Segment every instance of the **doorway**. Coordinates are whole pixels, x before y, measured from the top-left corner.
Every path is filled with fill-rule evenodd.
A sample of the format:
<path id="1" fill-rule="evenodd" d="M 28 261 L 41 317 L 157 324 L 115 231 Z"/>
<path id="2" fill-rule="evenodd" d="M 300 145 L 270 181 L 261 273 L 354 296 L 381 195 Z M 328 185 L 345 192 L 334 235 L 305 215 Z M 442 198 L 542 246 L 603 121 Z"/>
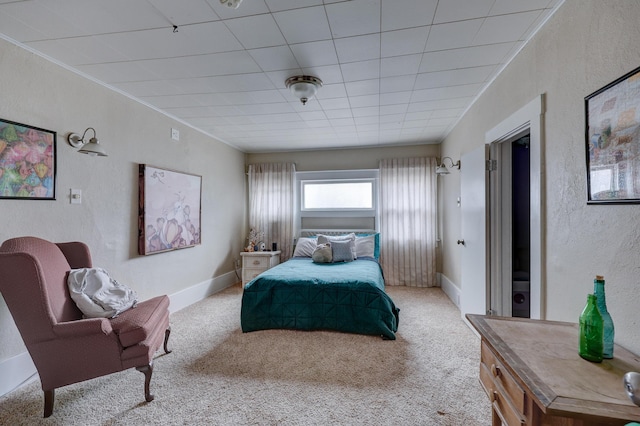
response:
<path id="1" fill-rule="evenodd" d="M 530 275 L 531 271 L 530 264 L 530 161 L 529 148 L 530 136 L 528 134 L 511 143 L 511 214 L 512 218 L 511 271 L 511 317 L 530 318 Z"/>
<path id="2" fill-rule="evenodd" d="M 489 264 L 489 313 L 495 315 L 525 317 L 544 320 L 544 281 L 543 220 L 542 153 L 544 106 L 544 96 L 542 94 L 485 134 L 485 143 L 490 146 L 489 175 Z"/>

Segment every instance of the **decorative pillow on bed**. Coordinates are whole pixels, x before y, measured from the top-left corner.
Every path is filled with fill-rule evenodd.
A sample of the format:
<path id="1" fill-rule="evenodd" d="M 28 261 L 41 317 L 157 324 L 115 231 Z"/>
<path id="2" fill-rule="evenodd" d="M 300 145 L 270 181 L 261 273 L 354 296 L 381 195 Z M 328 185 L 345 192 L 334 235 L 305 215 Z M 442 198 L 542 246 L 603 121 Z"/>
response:
<path id="1" fill-rule="evenodd" d="M 314 263 L 332 263 L 333 259 L 333 255 L 332 250 L 331 243 L 325 243 L 323 244 L 318 244 L 315 249 L 312 255 L 312 259 Z"/>
<path id="2" fill-rule="evenodd" d="M 353 260 L 357 258 L 356 254 L 355 241 L 356 237 L 354 232 L 349 234 L 336 236 L 331 236 L 319 234 L 317 239 L 319 244 L 321 243 L 334 242 L 345 242 L 345 241 L 350 243 L 350 248 L 353 254 Z M 334 256 L 335 258 L 335 253 Z"/>
<path id="3" fill-rule="evenodd" d="M 355 260 L 355 257 L 352 248 L 355 242 L 348 240 L 344 241 L 334 241 L 330 242 L 333 253 L 333 262 L 347 262 Z"/>
<path id="4" fill-rule="evenodd" d="M 356 256 L 359 257 L 375 257 L 375 238 L 374 234 L 369 236 L 357 236 L 355 240 Z"/>
<path id="5" fill-rule="evenodd" d="M 316 238 L 299 237 L 297 241 L 293 255 L 295 257 L 312 257 L 314 251 L 318 242 Z"/>
<path id="6" fill-rule="evenodd" d="M 378 260 L 380 255 L 380 234 L 376 232 L 377 233 L 356 233 L 356 254 L 359 256 L 371 256 Z M 366 249 L 366 254 L 361 254 L 358 250 L 359 238 L 365 238 L 365 240 L 361 240 L 359 244 L 365 243 L 366 247 L 369 243 L 370 239 L 367 237 L 373 237 L 374 244 L 373 249 L 373 255 L 371 255 L 368 246 Z M 364 252 L 364 248 L 360 248 Z"/>

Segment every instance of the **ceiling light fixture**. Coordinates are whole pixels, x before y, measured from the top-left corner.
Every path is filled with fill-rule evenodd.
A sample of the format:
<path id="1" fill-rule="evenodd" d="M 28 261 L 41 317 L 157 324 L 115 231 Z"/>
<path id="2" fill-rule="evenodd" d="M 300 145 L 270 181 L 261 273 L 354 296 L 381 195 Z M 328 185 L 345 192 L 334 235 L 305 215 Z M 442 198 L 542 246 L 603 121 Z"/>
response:
<path id="1" fill-rule="evenodd" d="M 220 0 L 220 3 L 227 6 L 232 8 L 237 9 L 242 1 L 243 0 Z"/>
<path id="2" fill-rule="evenodd" d="M 299 75 L 301 76 L 293 76 L 288 78 L 285 82 L 286 87 L 301 101 L 304 106 L 309 99 L 313 98 L 316 94 L 318 89 L 323 86 L 322 79 L 312 76 Z"/>
<path id="3" fill-rule="evenodd" d="M 91 156 L 107 156 L 106 152 L 100 144 L 96 136 L 96 132 L 94 128 L 88 127 L 81 136 L 76 133 L 71 133 L 67 136 L 67 140 L 70 145 L 76 148 L 81 148 L 77 151 L 80 153 L 87 154 Z M 85 135 L 89 130 L 93 130 L 93 137 L 86 141 L 85 140 Z"/>
<path id="4" fill-rule="evenodd" d="M 443 157 L 441 161 L 440 165 L 437 166 L 435 172 L 438 175 L 445 175 L 450 174 L 450 172 L 446 165 L 444 163 L 447 158 L 450 162 L 451 166 L 450 164 L 449 168 L 453 168 L 455 167 L 459 170 L 461 165 L 459 160 L 455 163 L 453 163 L 453 160 L 449 157 Z"/>

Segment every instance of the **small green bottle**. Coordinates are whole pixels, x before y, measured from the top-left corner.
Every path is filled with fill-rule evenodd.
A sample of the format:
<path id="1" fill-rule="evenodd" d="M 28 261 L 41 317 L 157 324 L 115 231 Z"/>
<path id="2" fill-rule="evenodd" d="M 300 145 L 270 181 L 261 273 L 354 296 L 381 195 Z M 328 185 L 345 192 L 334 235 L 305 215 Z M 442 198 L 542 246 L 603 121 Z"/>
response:
<path id="1" fill-rule="evenodd" d="M 594 362 L 602 362 L 603 358 L 603 319 L 598 309 L 597 304 L 596 296 L 592 294 L 588 294 L 587 299 L 587 303 L 579 318 L 580 331 L 579 344 L 579 355 L 586 360 Z"/>
<path id="2" fill-rule="evenodd" d="M 603 276 L 597 275 L 594 281 L 594 294 L 597 299 L 597 307 L 603 319 L 603 358 L 608 359 L 613 358 L 614 346 L 614 337 L 615 333 L 614 324 L 611 316 L 607 309 L 605 291 L 605 281 Z"/>

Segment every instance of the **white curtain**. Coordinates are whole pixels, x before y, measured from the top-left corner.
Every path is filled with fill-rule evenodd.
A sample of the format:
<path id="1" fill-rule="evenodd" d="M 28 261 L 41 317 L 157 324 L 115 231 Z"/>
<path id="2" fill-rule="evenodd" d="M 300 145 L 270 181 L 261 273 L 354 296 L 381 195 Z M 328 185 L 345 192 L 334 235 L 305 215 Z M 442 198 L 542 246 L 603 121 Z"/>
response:
<path id="1" fill-rule="evenodd" d="M 401 285 L 417 287 L 431 287 L 437 285 L 436 279 L 437 185 L 435 170 L 437 164 L 435 158 L 408 158 L 404 159 L 388 159 L 380 161 L 380 201 L 381 247 L 380 259 L 383 269 L 386 283 L 390 285 Z"/>
<path id="2" fill-rule="evenodd" d="M 249 165 L 248 176 L 249 202 L 249 227 L 265 234 L 262 240 L 270 251 L 274 241 L 282 252 L 280 256 L 281 261 L 287 260 L 292 255 L 293 231 L 294 191 L 295 165 L 291 163 L 266 163 Z"/>

